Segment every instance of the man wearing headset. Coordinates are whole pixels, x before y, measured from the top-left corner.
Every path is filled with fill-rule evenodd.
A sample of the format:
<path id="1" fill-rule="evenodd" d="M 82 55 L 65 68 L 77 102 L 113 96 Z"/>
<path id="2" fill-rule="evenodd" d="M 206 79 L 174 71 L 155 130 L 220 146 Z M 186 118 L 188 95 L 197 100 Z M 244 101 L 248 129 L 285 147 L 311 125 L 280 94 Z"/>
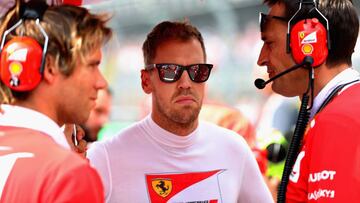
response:
<path id="1" fill-rule="evenodd" d="M 91 110 L 95 105 L 96 96 L 99 89 L 105 88 L 107 84 L 99 69 L 101 58 L 101 46 L 110 39 L 112 31 L 105 24 L 107 20 L 103 16 L 91 14 L 87 9 L 68 5 L 54 6 L 49 6 L 39 1 L 29 1 L 28 3 L 18 0 L 15 4 L 3 17 L 0 30 L 3 41 L 1 47 L 1 87 L 0 140 L 0 202 L 104 202 L 103 187 L 99 176 L 95 169 L 91 168 L 88 162 L 72 151 L 60 127 L 66 123 L 84 123 L 87 119 Z"/>
<path id="2" fill-rule="evenodd" d="M 324 61 L 314 67 L 313 98 L 310 94 L 311 106 L 310 122 L 307 127 L 296 161 L 293 166 L 286 192 L 286 202 L 358 202 L 360 198 L 359 192 L 360 186 L 360 116 L 360 107 L 360 94 L 359 73 L 352 68 L 351 58 L 357 39 L 359 27 L 358 15 L 351 0 L 321 0 L 317 2 L 317 9 L 325 16 L 318 19 L 328 19 L 329 33 L 325 39 L 330 42 L 328 54 Z M 264 43 L 258 61 L 259 65 L 266 66 L 270 78 L 275 76 L 290 67 L 295 65 L 294 55 L 286 52 L 287 43 L 286 39 L 289 21 L 299 9 L 299 2 L 292 0 L 263 0 L 270 8 L 268 15 L 262 15 L 261 24 L 261 36 Z M 307 90 L 309 81 L 309 68 L 300 68 L 274 80 L 271 88 L 276 92 L 285 96 L 300 96 Z M 292 36 L 303 44 L 309 43 L 313 45 L 323 39 L 312 34 L 311 42 L 310 37 L 302 36 L 301 31 Z M 317 20 L 310 19 L 311 26 L 317 24 Z M 304 49 L 305 52 L 312 49 Z M 309 39 L 306 43 L 304 38 Z M 314 6 L 311 11 L 315 11 Z"/>
<path id="3" fill-rule="evenodd" d="M 125 129 L 117 136 L 109 140 L 93 144 L 88 151 L 88 157 L 100 174 L 104 184 L 107 202 L 154 202 L 158 203 L 173 202 L 245 202 L 252 203 L 273 202 L 272 197 L 263 180 L 253 154 L 242 137 L 233 131 L 212 124 L 199 121 L 198 117 L 202 104 L 205 88 L 205 82 L 209 78 L 212 65 L 206 63 L 206 54 L 203 39 L 198 29 L 186 22 L 173 22 L 165 21 L 155 26 L 148 35 L 143 45 L 143 50 L 145 65 L 141 73 L 141 84 L 145 93 L 152 94 L 152 112 L 143 120 Z"/>

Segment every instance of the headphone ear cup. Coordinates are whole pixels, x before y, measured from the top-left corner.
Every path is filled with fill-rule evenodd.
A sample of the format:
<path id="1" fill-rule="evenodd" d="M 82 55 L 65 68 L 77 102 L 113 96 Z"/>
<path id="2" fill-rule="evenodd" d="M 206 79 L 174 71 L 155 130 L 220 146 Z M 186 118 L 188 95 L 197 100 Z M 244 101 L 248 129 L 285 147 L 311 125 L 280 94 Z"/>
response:
<path id="1" fill-rule="evenodd" d="M 325 27 L 321 24 L 317 18 L 313 18 L 311 19 L 305 19 L 298 22 L 292 26 L 290 33 L 290 43 L 291 51 L 294 61 L 298 64 L 302 63 L 306 55 L 307 56 L 311 56 L 314 60 L 313 67 L 316 67 L 324 63 L 328 55 L 327 38 L 327 31 Z"/>
<path id="2" fill-rule="evenodd" d="M 42 48 L 35 39 L 28 37 L 24 36 L 20 37 L 14 37 L 14 38 L 7 42 L 1 52 L 0 69 L 0 77 L 3 83 L 11 89 L 15 91 L 28 91 L 32 90 L 40 83 L 42 76 L 41 70 L 42 52 Z"/>

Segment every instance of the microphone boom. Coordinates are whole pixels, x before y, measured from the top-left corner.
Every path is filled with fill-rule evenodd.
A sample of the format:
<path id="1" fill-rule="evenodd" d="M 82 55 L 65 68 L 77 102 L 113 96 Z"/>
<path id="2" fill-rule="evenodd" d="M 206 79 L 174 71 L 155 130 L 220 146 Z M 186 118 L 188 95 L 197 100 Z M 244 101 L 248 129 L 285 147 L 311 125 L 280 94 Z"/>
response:
<path id="1" fill-rule="evenodd" d="M 303 60 L 303 62 L 299 64 L 297 64 L 282 72 L 278 74 L 266 81 L 260 78 L 259 78 L 254 81 L 254 85 L 259 89 L 263 89 L 268 83 L 284 75 L 301 67 L 311 67 L 314 61 L 312 57 L 310 56 L 306 56 Z"/>

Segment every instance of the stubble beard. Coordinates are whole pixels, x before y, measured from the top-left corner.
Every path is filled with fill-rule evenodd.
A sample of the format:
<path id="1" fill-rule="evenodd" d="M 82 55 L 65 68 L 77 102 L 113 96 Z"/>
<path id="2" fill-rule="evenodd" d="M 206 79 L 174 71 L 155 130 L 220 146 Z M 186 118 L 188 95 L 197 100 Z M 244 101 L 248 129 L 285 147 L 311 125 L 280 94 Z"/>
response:
<path id="1" fill-rule="evenodd" d="M 90 113 L 90 109 L 84 109 L 86 108 L 81 109 L 74 107 L 73 107 L 66 110 L 65 111 L 63 107 L 62 110 L 59 114 L 59 115 L 65 123 L 69 123 L 84 124 L 88 120 Z"/>
<path id="2" fill-rule="evenodd" d="M 176 127 L 184 128 L 192 127 L 197 120 L 201 109 L 201 105 L 199 106 L 194 107 L 189 105 L 185 106 L 180 109 L 170 108 L 172 107 L 162 105 L 157 101 L 155 105 L 156 105 L 159 112 L 159 113 L 163 115 L 163 122 L 168 123 L 169 127 L 173 127 L 178 128 Z"/>

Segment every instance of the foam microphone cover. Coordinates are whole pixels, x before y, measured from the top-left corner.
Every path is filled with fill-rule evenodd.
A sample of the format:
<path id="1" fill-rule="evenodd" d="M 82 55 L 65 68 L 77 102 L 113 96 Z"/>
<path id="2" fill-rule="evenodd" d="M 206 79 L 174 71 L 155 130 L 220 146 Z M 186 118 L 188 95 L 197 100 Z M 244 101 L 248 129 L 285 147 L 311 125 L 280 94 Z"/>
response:
<path id="1" fill-rule="evenodd" d="M 254 85 L 259 89 L 263 89 L 265 86 L 265 81 L 262 79 L 259 78 L 254 81 Z"/>

